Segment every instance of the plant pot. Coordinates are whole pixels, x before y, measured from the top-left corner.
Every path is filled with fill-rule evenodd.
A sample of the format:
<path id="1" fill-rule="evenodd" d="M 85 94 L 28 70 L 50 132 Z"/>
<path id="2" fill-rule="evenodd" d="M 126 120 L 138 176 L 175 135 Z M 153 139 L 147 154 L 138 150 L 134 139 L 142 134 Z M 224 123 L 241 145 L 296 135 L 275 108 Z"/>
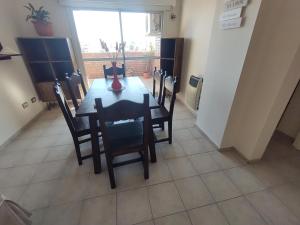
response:
<path id="1" fill-rule="evenodd" d="M 32 21 L 33 24 L 37 33 L 39 34 L 37 35 L 44 36 L 53 36 L 53 30 L 52 23 L 48 22 L 34 21 Z"/>

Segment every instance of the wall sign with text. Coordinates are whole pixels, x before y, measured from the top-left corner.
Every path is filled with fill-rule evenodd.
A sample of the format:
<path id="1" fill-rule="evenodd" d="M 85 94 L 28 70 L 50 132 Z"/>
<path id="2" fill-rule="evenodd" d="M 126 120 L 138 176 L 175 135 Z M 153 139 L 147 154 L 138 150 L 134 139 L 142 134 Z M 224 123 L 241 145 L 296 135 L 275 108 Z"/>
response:
<path id="1" fill-rule="evenodd" d="M 223 12 L 220 17 L 220 21 L 223 21 L 232 19 L 239 18 L 241 16 L 242 8 L 241 6 L 240 8 L 238 8 L 231 10 Z"/>
<path id="2" fill-rule="evenodd" d="M 239 18 L 223 21 L 221 21 L 220 25 L 221 29 L 225 30 L 228 29 L 232 29 L 241 27 L 242 19 L 242 17 L 239 17 Z"/>
<path id="3" fill-rule="evenodd" d="M 247 6 L 248 2 L 248 0 L 226 0 L 224 6 L 224 10 L 231 10 L 233 9 L 242 7 Z"/>
<path id="4" fill-rule="evenodd" d="M 248 0 L 225 0 L 224 5 L 224 10 L 223 12 L 220 16 L 220 28 L 224 30 L 238 28 L 242 26 L 243 17 L 242 15 L 243 11 L 243 7 L 246 7 L 248 3 Z"/>

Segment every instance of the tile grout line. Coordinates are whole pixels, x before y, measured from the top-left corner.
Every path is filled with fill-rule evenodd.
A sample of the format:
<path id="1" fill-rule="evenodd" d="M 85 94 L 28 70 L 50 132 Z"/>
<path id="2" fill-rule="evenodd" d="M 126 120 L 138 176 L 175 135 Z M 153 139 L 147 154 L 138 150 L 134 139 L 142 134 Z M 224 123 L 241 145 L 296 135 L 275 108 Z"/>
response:
<path id="1" fill-rule="evenodd" d="M 151 215 L 151 220 L 153 221 L 154 225 L 155 225 L 154 217 L 153 212 L 153 211 L 150 200 L 149 187 L 146 187 L 147 192 L 147 196 L 150 209 Z"/>
<path id="2" fill-rule="evenodd" d="M 115 214 L 116 221 L 116 225 L 118 225 L 118 195 L 120 195 L 116 192 L 115 194 L 116 198 L 116 202 L 114 203 L 116 203 L 115 208 L 116 206 L 116 216 Z"/>
<path id="3" fill-rule="evenodd" d="M 187 208 L 184 203 L 183 199 L 181 195 L 178 187 L 175 181 L 174 180 L 174 184 L 180 198 L 182 203 L 185 210 L 185 214 L 186 213 L 188 218 L 191 225 L 193 224 L 188 212 L 190 210 L 188 209 Z"/>
<path id="4" fill-rule="evenodd" d="M 250 202 L 246 195 L 245 194 L 244 198 L 248 203 L 252 209 L 256 212 L 265 223 L 267 225 L 268 224 L 268 220 L 267 222 L 266 220 L 261 212 Z M 273 223 L 271 220 L 270 222 L 273 224 Z M 251 194 L 253 194 L 252 192 Z"/>
<path id="5" fill-rule="evenodd" d="M 178 179 L 174 179 L 171 173 L 171 177 L 172 179 L 173 180 L 169 181 L 158 183 L 151 185 L 146 185 L 147 189 L 152 186 L 157 185 L 164 183 L 170 182 L 174 182 L 176 188 L 177 188 L 175 180 L 185 179 L 189 177 L 185 177 Z M 277 198 L 272 191 L 271 188 L 267 188 L 264 190 L 267 190 L 277 199 L 285 206 L 289 209 L 289 213 L 290 211 L 290 209 L 280 200 L 282 199 Z M 225 171 L 234 168 L 243 167 L 241 166 L 238 166 L 230 168 L 226 169 L 222 169 L 218 171 Z M 246 196 L 246 195 L 251 194 L 256 192 L 250 192 L 252 193 L 243 194 L 242 192 L 242 196 L 246 198 L 248 202 L 250 202 L 249 201 Z M 194 171 L 197 171 L 197 175 L 193 175 L 195 176 L 199 176 L 202 180 L 201 175 L 203 175 L 204 174 L 199 174 L 197 170 Z M 28 186 L 32 184 L 30 180 L 29 184 L 26 184 L 26 188 L 27 190 Z M 290 182 L 289 180 L 288 182 L 283 182 L 285 183 L 279 185 L 277 186 L 284 185 Z M 217 205 L 222 201 L 220 201 L 218 202 L 213 203 Z M 183 128 L 181 129 L 178 130 L 187 129 L 191 129 L 189 128 Z M 256 178 L 260 180 L 255 174 L 253 174 Z M 141 188 L 143 187 L 137 187 L 133 189 L 136 189 Z M 230 176 L 229 178 L 233 184 L 234 185 L 235 185 L 230 178 Z M 257 192 L 264 191 L 262 190 L 258 190 L 260 191 L 255 191 Z M 189 159 L 188 154 L 187 156 L 183 156 L 186 157 Z M 271 187 L 275 187 L 278 185 L 275 185 Z M 231 199 L 227 199 L 223 201 L 226 201 Z M 229 176 L 226 173 L 225 173 L 227 177 Z M 150 209 L 151 207 L 151 205 L 149 202 L 150 206 Z M 261 214 L 258 211 L 259 215 Z M 62 145 L 58 145 L 56 146 L 60 146 Z M 122 191 L 126 191 L 128 190 L 124 190 Z M 180 194 L 179 192 L 179 195 L 181 198 Z M 21 198 L 23 194 L 22 194 L 20 198 Z M 116 206 L 117 208 L 117 204 L 116 202 Z M 250 203 L 252 207 L 253 207 L 251 203 Z M 152 208 L 151 210 L 151 214 L 152 212 Z M 84 198 L 83 200 L 80 201 L 84 201 Z M 214 159 L 213 159 L 214 161 L 216 160 Z M 238 190 L 240 189 L 238 188 L 237 188 Z M 131 190 L 133 190 L 132 189 L 128 189 Z M 202 207 L 201 205 L 200 209 Z M 193 164 L 192 165 L 194 168 Z M 48 181 L 43 181 L 46 182 Z M 206 185 L 204 182 L 203 183 Z M 117 191 L 116 194 L 118 193 Z M 65 143 L 64 145 L 66 145 Z M 55 145 L 54 147 L 56 147 Z M 176 156 L 175 158 L 177 158 Z M 212 171 L 211 173 L 213 173 Z M 234 199 L 233 197 L 232 199 Z M 150 200 L 148 201 L 150 202 Z M 197 208 L 199 208 L 198 206 Z M 36 208 L 35 210 L 37 210 Z M 168 168 L 169 170 L 169 167 Z M 208 190 L 209 192 L 209 189 Z M 24 191 L 25 193 L 25 190 Z M 182 202 L 182 199 L 181 200 Z M 152 216 L 153 218 L 153 215 Z"/>
<path id="6" fill-rule="evenodd" d="M 80 209 L 78 221 L 76 225 L 80 225 L 81 223 L 82 213 L 84 205 L 84 200 L 81 200 L 80 203 Z"/>
<path id="7" fill-rule="evenodd" d="M 209 189 L 207 185 L 204 181 L 202 177 L 201 176 L 200 174 L 199 176 L 200 178 L 207 190 L 210 194 L 214 200 L 214 204 L 213 202 L 212 205 L 216 205 L 217 208 L 223 216 L 228 224 L 229 225 L 230 225 L 228 218 L 226 217 L 224 213 L 220 208 L 218 205 L 218 201 L 217 201 L 212 193 Z"/>

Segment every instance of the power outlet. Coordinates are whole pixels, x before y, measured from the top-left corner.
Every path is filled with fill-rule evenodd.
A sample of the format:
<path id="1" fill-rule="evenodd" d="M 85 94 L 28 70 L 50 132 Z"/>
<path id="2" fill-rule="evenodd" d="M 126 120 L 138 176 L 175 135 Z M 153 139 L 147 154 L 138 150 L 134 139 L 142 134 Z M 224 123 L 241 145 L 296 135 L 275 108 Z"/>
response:
<path id="1" fill-rule="evenodd" d="M 25 109 L 29 106 L 28 102 L 24 102 L 22 105 L 23 109 Z"/>
<path id="2" fill-rule="evenodd" d="M 35 103 L 36 101 L 36 97 L 32 97 L 31 100 L 32 103 Z"/>

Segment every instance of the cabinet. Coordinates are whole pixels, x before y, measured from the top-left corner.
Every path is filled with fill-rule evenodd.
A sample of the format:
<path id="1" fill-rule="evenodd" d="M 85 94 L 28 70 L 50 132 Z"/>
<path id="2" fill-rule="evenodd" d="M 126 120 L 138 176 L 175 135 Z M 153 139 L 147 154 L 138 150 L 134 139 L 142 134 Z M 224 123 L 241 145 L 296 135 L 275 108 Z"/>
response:
<path id="1" fill-rule="evenodd" d="M 178 86 L 176 91 L 179 92 L 180 88 L 181 75 L 182 61 L 183 54 L 184 40 L 183 38 L 162 38 L 161 41 L 161 53 L 160 66 L 162 70 L 167 72 L 168 75 L 172 75 L 177 77 Z"/>
<path id="2" fill-rule="evenodd" d="M 46 102 L 57 101 L 53 93 L 53 83 L 55 79 L 57 79 L 62 82 L 63 88 L 67 96 L 65 97 L 69 98 L 68 92 L 64 85 L 65 75 L 66 73 L 70 74 L 76 71 L 77 67 L 75 59 L 70 40 L 67 38 L 50 37 L 36 38 L 27 38 L 21 37 L 17 39 L 18 45 L 23 56 L 34 85 L 41 101 Z"/>

